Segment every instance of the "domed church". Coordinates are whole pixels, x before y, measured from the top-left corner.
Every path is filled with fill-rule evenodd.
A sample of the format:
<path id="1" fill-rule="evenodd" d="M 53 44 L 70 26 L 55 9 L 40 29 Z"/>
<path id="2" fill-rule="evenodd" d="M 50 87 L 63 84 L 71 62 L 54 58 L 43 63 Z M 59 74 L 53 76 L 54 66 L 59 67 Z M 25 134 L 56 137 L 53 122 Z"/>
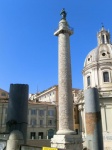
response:
<path id="1" fill-rule="evenodd" d="M 101 31 L 97 34 L 98 46 L 89 53 L 86 58 L 84 64 L 83 74 L 84 82 L 84 89 L 86 89 L 92 87 L 97 87 L 99 91 L 100 96 L 102 97 L 109 96 L 107 97 L 112 97 L 112 46 L 110 40 L 110 33 L 103 28 L 105 27 L 102 27 Z"/>
<path id="2" fill-rule="evenodd" d="M 102 26 L 101 30 L 97 33 L 97 36 L 98 46 L 91 51 L 90 51 L 85 60 L 84 65 L 83 72 L 82 70 L 83 76 L 84 90 L 95 87 L 98 89 L 99 93 L 99 97 L 101 110 L 102 126 L 103 133 L 104 147 L 108 148 L 111 147 L 112 149 L 112 45 L 110 39 L 110 33 Z M 80 91 L 78 101 L 79 119 L 79 125 L 80 123 L 79 129 L 79 133 L 82 134 L 83 137 L 86 137 L 86 130 L 85 125 L 86 127 L 85 120 L 85 105 L 83 91 Z"/>

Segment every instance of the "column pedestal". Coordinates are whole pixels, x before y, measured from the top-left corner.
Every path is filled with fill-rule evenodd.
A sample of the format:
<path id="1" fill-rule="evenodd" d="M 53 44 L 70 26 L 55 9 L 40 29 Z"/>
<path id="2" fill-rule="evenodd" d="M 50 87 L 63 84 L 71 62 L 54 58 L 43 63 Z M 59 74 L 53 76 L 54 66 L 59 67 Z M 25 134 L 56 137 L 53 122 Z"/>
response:
<path id="1" fill-rule="evenodd" d="M 51 140 L 51 147 L 58 148 L 58 149 L 71 150 L 82 150 L 83 146 L 82 148 L 82 143 L 81 136 L 79 135 L 54 135 L 54 136 Z"/>

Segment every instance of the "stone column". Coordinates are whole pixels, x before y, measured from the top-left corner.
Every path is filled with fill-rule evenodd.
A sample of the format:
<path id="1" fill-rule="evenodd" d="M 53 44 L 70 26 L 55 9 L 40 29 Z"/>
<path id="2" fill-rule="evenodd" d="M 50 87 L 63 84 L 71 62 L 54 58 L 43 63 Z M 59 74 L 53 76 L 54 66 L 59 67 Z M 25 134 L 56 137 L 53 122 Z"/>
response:
<path id="1" fill-rule="evenodd" d="M 81 104 L 78 106 L 79 114 L 79 132 L 82 136 L 83 140 L 85 137 L 85 109 L 83 104 Z"/>
<path id="2" fill-rule="evenodd" d="M 79 114 L 79 128 L 80 126 L 79 131 L 80 133 L 83 137 L 84 133 L 84 116 L 83 109 L 83 105 L 82 104 L 78 106 Z"/>
<path id="3" fill-rule="evenodd" d="M 85 115 L 85 106 L 83 106 L 83 128 L 84 130 L 83 135 L 83 139 L 85 139 L 86 133 L 86 128 Z"/>
<path id="4" fill-rule="evenodd" d="M 54 34 L 58 36 L 59 48 L 59 55 L 58 66 L 59 72 L 58 76 L 59 86 L 59 129 L 57 133 L 58 134 L 74 134 L 73 127 L 73 106 L 72 91 L 71 74 L 71 70 L 70 53 L 70 48 L 69 37 L 72 33 L 72 32 L 68 27 L 68 25 L 66 21 L 65 20 L 61 20 L 59 24 L 59 31 L 58 31 Z"/>
<path id="5" fill-rule="evenodd" d="M 86 134 L 87 148 L 91 150 L 103 150 L 103 143 L 102 130 L 101 119 L 101 115 L 99 103 L 99 99 L 98 90 L 95 88 L 92 88 L 85 90 L 84 94 L 85 102 L 85 111 L 86 127 Z"/>
<path id="6" fill-rule="evenodd" d="M 58 36 L 58 41 L 59 45 L 58 50 L 58 79 L 59 85 L 58 89 L 59 93 L 59 99 L 58 97 L 59 103 L 59 130 L 57 131 L 57 135 L 54 135 L 53 139 L 51 141 L 51 147 L 55 147 L 63 149 L 71 150 L 75 149 L 78 150 L 82 147 L 81 146 L 79 138 L 80 136 L 73 135 L 75 134 L 73 122 L 73 106 L 72 89 L 71 70 L 71 66 L 70 51 L 70 47 L 69 36 L 73 34 L 73 30 L 70 29 L 65 17 L 67 12 L 63 11 L 63 15 L 61 20 L 59 23 L 59 29 L 53 34 L 57 36 Z"/>
<path id="7" fill-rule="evenodd" d="M 9 133 L 13 131 L 14 130 L 18 130 L 22 132 L 23 134 L 24 141 L 26 141 L 27 127 L 27 120 L 28 122 L 27 118 L 28 104 L 28 87 L 29 89 L 28 85 L 24 84 L 12 84 L 10 85 L 9 100 L 8 107 L 7 124 L 7 130 Z"/>

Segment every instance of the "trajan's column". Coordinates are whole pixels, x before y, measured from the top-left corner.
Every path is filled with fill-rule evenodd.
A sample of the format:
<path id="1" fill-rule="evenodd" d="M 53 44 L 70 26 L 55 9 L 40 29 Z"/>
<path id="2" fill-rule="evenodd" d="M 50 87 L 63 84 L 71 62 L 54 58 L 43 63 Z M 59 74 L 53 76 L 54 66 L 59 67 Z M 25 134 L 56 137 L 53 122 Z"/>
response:
<path id="1" fill-rule="evenodd" d="M 56 36 L 58 36 L 58 71 L 59 97 L 59 129 L 56 134 L 51 140 L 51 147 L 56 147 L 61 149 L 74 150 L 81 150 L 82 146 L 81 142 L 81 138 L 77 135 L 75 135 L 75 133 L 73 123 L 73 107 L 72 88 L 71 69 L 70 49 L 70 45 L 69 36 L 73 34 L 73 30 L 71 30 L 66 20 L 66 13 L 64 9 L 63 9 L 61 13 L 61 17 L 62 16 L 60 23 L 59 21 L 59 26 L 58 30 L 53 34 Z"/>

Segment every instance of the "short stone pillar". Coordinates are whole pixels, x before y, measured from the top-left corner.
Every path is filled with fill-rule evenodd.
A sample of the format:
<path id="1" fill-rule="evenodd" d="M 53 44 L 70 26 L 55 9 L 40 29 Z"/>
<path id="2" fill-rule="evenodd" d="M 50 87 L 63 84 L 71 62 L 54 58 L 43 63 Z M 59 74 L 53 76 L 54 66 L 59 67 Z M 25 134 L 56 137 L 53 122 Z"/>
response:
<path id="1" fill-rule="evenodd" d="M 84 126 L 85 128 L 84 120 L 85 122 L 84 115 L 85 115 L 84 108 L 83 104 L 79 104 L 81 105 L 78 105 L 79 117 L 79 134 L 81 134 L 84 139 L 85 133 L 85 129 Z"/>
<path id="2" fill-rule="evenodd" d="M 102 132 L 101 115 L 99 102 L 99 98 L 98 91 L 96 88 L 92 88 L 88 89 L 84 91 L 85 107 L 85 112 L 86 128 L 86 141 L 88 150 L 103 150 L 103 139 Z"/>
<path id="3" fill-rule="evenodd" d="M 28 103 L 28 94 L 29 88 L 27 84 L 12 84 L 10 85 L 9 100 L 8 106 L 7 121 L 6 127 L 7 132 L 11 133 L 13 130 L 17 130 L 21 131 L 23 135 L 24 141 L 26 141 L 27 127 L 27 119 Z"/>
<path id="4" fill-rule="evenodd" d="M 23 144 L 24 144 L 23 136 L 21 132 L 17 130 L 13 130 L 10 134 L 9 139 L 8 138 L 7 143 L 6 150 L 20 150 L 20 145 Z"/>

